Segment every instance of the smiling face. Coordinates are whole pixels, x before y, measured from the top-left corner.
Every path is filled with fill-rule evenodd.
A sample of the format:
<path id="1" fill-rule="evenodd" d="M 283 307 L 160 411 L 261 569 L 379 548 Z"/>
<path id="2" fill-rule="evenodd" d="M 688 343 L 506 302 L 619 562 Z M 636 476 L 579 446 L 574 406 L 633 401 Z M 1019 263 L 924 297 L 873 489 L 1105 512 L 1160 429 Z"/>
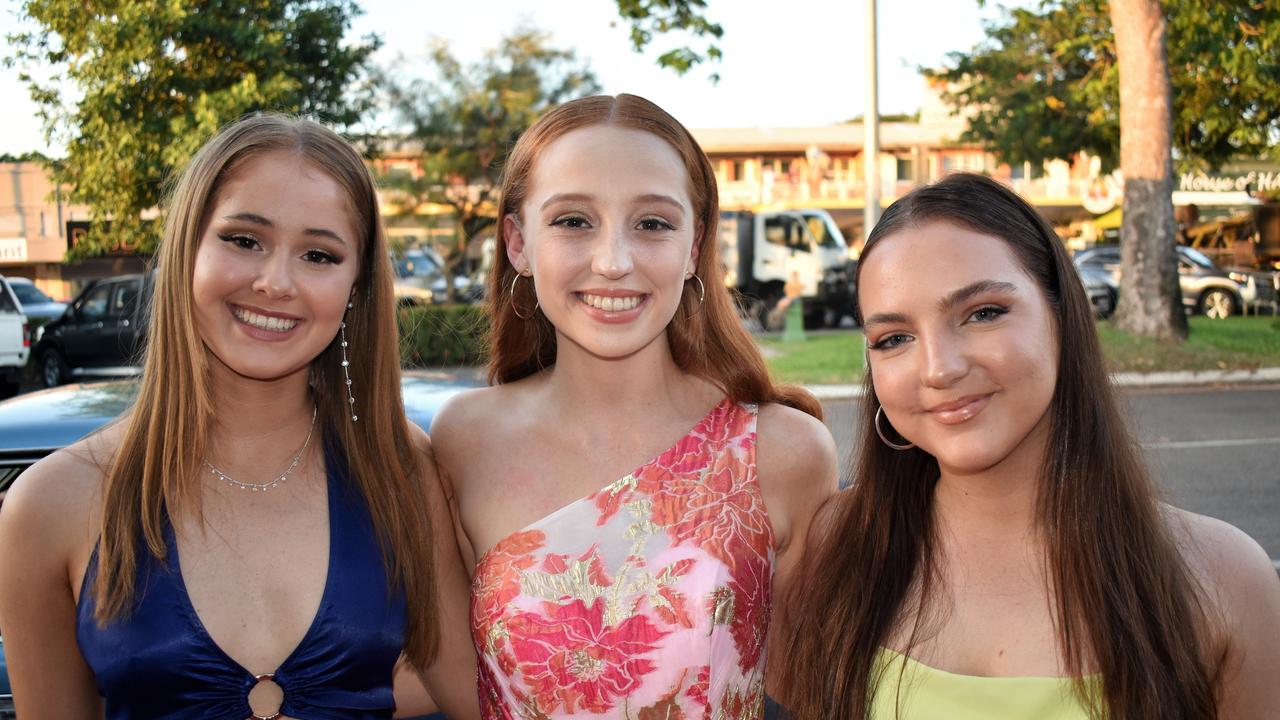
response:
<path id="1" fill-rule="evenodd" d="M 512 213 L 503 218 L 508 256 L 517 271 L 532 277 L 541 310 L 556 329 L 558 338 L 580 347 L 597 356 L 612 359 L 626 357 L 657 343 L 665 347 L 666 331 L 696 264 L 696 222 L 688 191 L 689 177 L 678 153 L 662 139 L 647 132 L 608 125 L 594 125 L 569 132 L 549 144 L 534 165 L 529 190 L 518 216 Z"/>
<path id="2" fill-rule="evenodd" d="M 270 151 L 248 159 L 225 180 L 211 204 L 203 224 L 196 260 L 192 291 L 198 332 L 217 363 L 243 377 L 268 381 L 304 371 L 337 334 L 358 273 L 359 239 L 356 219 L 342 186 L 313 163 L 290 151 Z"/>
<path id="3" fill-rule="evenodd" d="M 1016 454 L 1038 462 L 1047 425 L 1047 411 L 1057 383 L 1058 342 L 1053 311 L 1035 281 L 1024 270 L 1006 241 L 941 221 L 907 227 L 882 239 L 865 259 L 860 272 L 858 292 L 875 391 L 889 421 L 899 434 L 936 458 L 945 474 L 970 474 L 993 468 Z"/>

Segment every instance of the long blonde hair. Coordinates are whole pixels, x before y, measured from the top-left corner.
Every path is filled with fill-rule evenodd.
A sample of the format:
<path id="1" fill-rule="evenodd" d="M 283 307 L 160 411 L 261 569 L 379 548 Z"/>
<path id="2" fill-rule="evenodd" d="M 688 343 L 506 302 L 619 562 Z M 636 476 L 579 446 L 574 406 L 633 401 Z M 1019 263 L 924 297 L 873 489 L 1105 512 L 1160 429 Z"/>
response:
<path id="1" fill-rule="evenodd" d="M 326 173 L 346 191 L 362 240 L 353 306 L 347 313 L 347 342 L 357 349 L 348 371 L 359 394 L 356 422 L 352 422 L 337 338 L 312 362 L 313 391 L 322 435 L 340 449 L 369 509 L 393 588 L 402 588 L 413 612 L 409 614 L 405 652 L 411 661 L 423 668 L 434 655 L 438 640 L 434 599 L 434 570 L 428 500 L 417 475 L 420 468 L 402 404 L 393 278 L 373 181 L 359 154 L 337 134 L 313 122 L 276 115 L 258 115 L 228 125 L 196 153 L 172 189 L 159 250 L 147 348 L 139 394 L 107 473 L 102 511 L 98 571 L 93 589 L 99 623 L 131 612 L 140 540 L 158 560 L 166 556 L 164 528 L 170 516 L 199 517 L 202 512 L 198 481 L 213 416 L 207 351 L 195 325 L 192 289 L 196 258 L 206 217 L 222 184 L 249 159 L 269 151 L 293 151 Z"/>

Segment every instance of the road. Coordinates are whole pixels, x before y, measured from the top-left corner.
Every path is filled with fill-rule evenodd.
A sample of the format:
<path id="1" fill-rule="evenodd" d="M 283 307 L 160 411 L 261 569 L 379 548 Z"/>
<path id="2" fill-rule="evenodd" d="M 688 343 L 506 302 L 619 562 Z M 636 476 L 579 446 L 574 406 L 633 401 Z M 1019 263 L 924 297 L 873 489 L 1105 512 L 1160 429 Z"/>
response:
<path id="1" fill-rule="evenodd" d="M 1185 509 L 1225 520 L 1247 532 L 1260 543 L 1273 559 L 1280 559 L 1280 386 L 1250 387 L 1125 392 L 1122 397 L 1129 407 L 1130 422 L 1145 450 L 1151 472 L 1172 504 Z M 840 450 L 842 470 L 847 473 L 858 412 L 857 400 L 824 401 L 828 424 Z"/>

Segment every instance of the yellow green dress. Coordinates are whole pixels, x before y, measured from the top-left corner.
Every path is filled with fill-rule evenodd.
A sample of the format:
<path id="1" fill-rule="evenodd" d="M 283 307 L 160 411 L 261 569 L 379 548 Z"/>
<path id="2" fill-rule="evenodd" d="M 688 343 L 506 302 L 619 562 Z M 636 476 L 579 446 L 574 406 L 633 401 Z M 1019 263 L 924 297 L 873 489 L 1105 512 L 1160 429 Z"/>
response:
<path id="1" fill-rule="evenodd" d="M 869 720 L 1089 720 L 1089 715 L 1076 694 L 1071 678 L 1059 677 L 985 677 L 954 674 L 933 668 L 887 648 L 882 648 L 877 657 L 875 669 L 879 678 L 876 685 Z"/>

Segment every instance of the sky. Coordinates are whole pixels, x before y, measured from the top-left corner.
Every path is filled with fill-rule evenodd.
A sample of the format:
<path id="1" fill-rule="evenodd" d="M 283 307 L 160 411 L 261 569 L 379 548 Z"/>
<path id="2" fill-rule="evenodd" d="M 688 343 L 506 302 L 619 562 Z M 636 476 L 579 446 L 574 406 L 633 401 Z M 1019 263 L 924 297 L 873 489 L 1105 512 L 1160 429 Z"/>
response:
<path id="1" fill-rule="evenodd" d="M 712 84 L 703 65 L 680 77 L 656 65 L 656 58 L 666 49 L 697 40 L 677 36 L 661 37 L 643 54 L 632 52 L 626 25 L 617 19 L 614 0 L 472 0 L 468 2 L 429 0 L 356 0 L 366 12 L 354 22 L 353 35 L 378 34 L 384 42 L 374 61 L 405 77 L 426 74 L 425 49 L 433 37 L 447 41 L 459 60 L 475 60 L 516 27 L 532 27 L 550 33 L 552 46 L 571 49 L 589 63 L 606 93 L 628 92 L 648 97 L 691 128 L 816 126 L 837 123 L 862 114 L 866 106 L 866 0 L 708 0 L 707 16 L 724 27 L 719 84 Z M 879 104 L 881 114 L 910 113 L 918 109 L 925 84 L 916 67 L 940 65 L 948 52 L 969 49 L 982 40 L 982 19 L 999 16 L 998 2 L 979 9 L 976 0 L 883 0 L 878 4 Z M 16 68 L 0 68 L 0 153 L 40 152 L 61 154 L 45 141 L 26 88 L 18 81 Z M 0 0 L 0 36 L 19 26 L 20 0 Z M 13 48 L 0 38 L 0 55 L 11 56 Z M 1026 6 L 1033 0 L 1005 0 L 1007 5 Z"/>

